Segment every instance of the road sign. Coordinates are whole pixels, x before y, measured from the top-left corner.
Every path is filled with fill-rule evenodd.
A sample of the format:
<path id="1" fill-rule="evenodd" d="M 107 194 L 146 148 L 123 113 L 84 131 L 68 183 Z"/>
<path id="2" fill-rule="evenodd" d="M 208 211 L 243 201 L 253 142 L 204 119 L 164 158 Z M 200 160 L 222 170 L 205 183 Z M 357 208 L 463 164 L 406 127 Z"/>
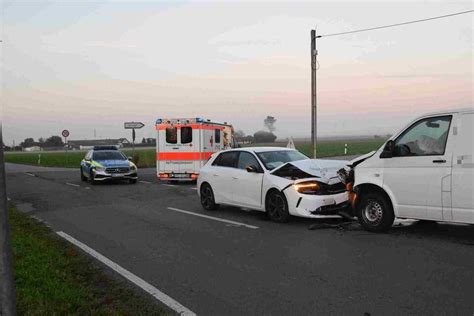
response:
<path id="1" fill-rule="evenodd" d="M 70 135 L 69 131 L 67 130 L 63 130 L 62 132 L 62 136 L 66 138 Z"/>
<path id="2" fill-rule="evenodd" d="M 145 126 L 146 125 L 140 122 L 125 122 L 124 124 L 124 128 L 127 129 L 139 129 Z"/>

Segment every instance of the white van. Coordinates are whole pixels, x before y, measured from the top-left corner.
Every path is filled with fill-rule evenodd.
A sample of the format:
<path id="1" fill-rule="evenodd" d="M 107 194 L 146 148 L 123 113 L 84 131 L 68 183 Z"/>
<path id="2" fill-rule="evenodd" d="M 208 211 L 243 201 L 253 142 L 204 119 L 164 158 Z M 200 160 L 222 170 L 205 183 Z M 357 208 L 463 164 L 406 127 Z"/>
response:
<path id="1" fill-rule="evenodd" d="M 356 215 L 364 228 L 371 231 L 382 231 L 391 227 L 395 218 L 402 218 L 474 224 L 474 152 L 473 141 L 474 109 L 441 112 L 427 115 L 418 118 L 388 140 L 379 150 L 353 160 L 348 165 L 350 169 L 340 170 L 340 176 L 352 191 L 350 195 Z"/>

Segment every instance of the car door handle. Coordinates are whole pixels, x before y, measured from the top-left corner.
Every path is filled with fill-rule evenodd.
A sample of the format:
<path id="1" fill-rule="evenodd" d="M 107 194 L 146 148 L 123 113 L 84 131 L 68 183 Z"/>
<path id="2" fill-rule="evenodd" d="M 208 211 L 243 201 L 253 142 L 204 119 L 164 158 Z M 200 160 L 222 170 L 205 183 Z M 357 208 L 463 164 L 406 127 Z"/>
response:
<path id="1" fill-rule="evenodd" d="M 446 163 L 446 160 L 438 159 L 440 160 L 433 160 L 433 163 Z"/>

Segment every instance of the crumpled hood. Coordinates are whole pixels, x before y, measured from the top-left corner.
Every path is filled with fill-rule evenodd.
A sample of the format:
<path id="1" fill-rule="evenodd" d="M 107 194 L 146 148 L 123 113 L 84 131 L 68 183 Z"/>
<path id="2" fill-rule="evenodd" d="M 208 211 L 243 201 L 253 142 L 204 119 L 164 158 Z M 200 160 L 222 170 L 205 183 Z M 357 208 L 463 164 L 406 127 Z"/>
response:
<path id="1" fill-rule="evenodd" d="M 347 161 L 347 166 L 352 167 L 354 167 L 367 159 L 373 156 L 376 152 L 375 150 L 364 155 L 359 156 L 348 162 Z"/>
<path id="2" fill-rule="evenodd" d="M 318 181 L 330 184 L 341 182 L 337 174 L 337 171 L 347 165 L 348 162 L 343 160 L 314 159 L 306 159 L 297 161 L 289 162 L 281 166 L 272 172 L 273 173 L 286 165 L 290 164 L 294 166 L 308 174 L 318 179 Z"/>
<path id="3" fill-rule="evenodd" d="M 129 161 L 127 160 L 96 160 L 94 161 L 105 167 L 129 167 L 130 165 Z"/>

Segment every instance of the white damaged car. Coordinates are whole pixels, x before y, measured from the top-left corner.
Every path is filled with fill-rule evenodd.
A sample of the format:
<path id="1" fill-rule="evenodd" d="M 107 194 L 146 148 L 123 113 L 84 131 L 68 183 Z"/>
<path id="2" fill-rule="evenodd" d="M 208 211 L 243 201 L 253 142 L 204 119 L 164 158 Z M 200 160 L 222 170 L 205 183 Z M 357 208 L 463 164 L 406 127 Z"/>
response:
<path id="1" fill-rule="evenodd" d="M 197 184 L 201 203 L 205 210 L 216 210 L 222 204 L 257 210 L 266 212 L 271 220 L 278 222 L 285 222 L 289 220 L 290 215 L 310 218 L 339 217 L 338 213 L 348 207 L 348 196 L 345 185 L 341 182 L 337 174 L 338 170 L 345 166 L 346 161 L 332 160 L 311 159 L 294 149 L 275 147 L 250 147 L 223 151 L 213 154 L 207 163 L 200 171 Z"/>

